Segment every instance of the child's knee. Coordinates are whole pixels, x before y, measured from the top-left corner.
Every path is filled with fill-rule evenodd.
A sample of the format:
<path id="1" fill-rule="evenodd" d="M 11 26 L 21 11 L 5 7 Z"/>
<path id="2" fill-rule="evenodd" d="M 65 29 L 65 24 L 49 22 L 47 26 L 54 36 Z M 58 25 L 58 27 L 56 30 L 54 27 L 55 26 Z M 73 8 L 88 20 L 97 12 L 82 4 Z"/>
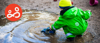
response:
<path id="1" fill-rule="evenodd" d="M 73 41 L 74 40 L 76 36 L 71 33 L 67 33 L 66 36 L 66 37 L 68 41 Z"/>
<path id="2" fill-rule="evenodd" d="M 76 35 L 74 35 L 71 33 L 67 33 L 66 36 L 66 38 L 69 38 L 76 37 Z"/>

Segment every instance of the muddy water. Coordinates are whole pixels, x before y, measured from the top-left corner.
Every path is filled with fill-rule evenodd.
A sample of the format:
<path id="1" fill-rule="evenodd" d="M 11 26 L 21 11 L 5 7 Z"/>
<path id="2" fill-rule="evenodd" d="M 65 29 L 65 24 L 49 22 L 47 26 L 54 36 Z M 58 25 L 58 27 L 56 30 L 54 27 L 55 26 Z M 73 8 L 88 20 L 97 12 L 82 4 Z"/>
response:
<path id="1" fill-rule="evenodd" d="M 54 23 L 57 19 L 58 19 L 59 15 L 51 12 L 43 11 L 33 10 L 23 9 L 23 14 L 20 20 L 16 21 L 17 22 L 12 22 L 8 20 L 7 20 L 5 16 L 0 16 L 0 43 L 84 43 L 91 42 L 94 38 L 95 37 L 94 34 L 91 34 L 94 32 L 90 32 L 90 29 L 86 29 L 88 30 L 84 33 L 83 37 L 79 38 L 80 37 L 76 37 L 74 41 L 70 42 L 66 41 L 66 37 L 64 33 L 62 28 L 58 30 L 57 30 L 55 35 L 46 35 L 40 32 L 42 29 L 47 27 Z"/>

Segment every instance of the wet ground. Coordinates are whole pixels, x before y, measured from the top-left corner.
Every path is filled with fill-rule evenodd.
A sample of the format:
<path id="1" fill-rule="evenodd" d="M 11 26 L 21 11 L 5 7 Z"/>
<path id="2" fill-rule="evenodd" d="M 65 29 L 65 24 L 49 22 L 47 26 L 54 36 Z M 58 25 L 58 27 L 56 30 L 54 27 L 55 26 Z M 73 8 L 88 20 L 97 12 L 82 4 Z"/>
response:
<path id="1" fill-rule="evenodd" d="M 44 28 L 48 27 L 49 26 L 57 20 L 59 16 L 59 12 L 60 10 L 58 6 L 59 0 L 56 2 L 55 2 L 52 0 L 0 0 L 0 16 L 1 14 L 0 19 L 0 43 L 14 43 L 12 42 L 17 43 L 29 43 L 27 42 L 34 43 L 99 43 L 100 41 L 99 42 L 100 38 L 100 15 L 99 11 L 100 13 L 100 4 L 97 5 L 99 6 L 90 6 L 89 4 L 89 0 L 71 0 L 73 1 L 75 6 L 79 8 L 83 8 L 81 9 L 86 10 L 88 9 L 92 11 L 92 15 L 90 19 L 88 21 L 89 26 L 88 26 L 87 30 L 84 34 L 82 38 L 76 37 L 74 41 L 72 42 L 67 42 L 65 36 L 65 35 L 62 29 L 58 30 L 57 30 L 55 35 L 45 35 L 40 33 L 40 31 Z M 7 6 L 8 5 L 12 3 L 15 3 L 19 5 L 20 5 L 23 10 L 23 15 L 21 19 L 15 22 L 10 22 L 12 21 L 7 20 L 4 14 L 4 11 Z M 98 0 L 99 1 L 100 3 L 100 0 Z M 36 10 L 33 9 L 38 9 Z M 39 10 L 44 10 L 42 11 Z"/>
<path id="2" fill-rule="evenodd" d="M 59 15 L 55 13 L 45 11 L 31 10 L 23 9 L 23 14 L 20 20 L 15 22 L 11 22 L 8 20 L 7 20 L 5 16 L 1 16 L 1 17 L 0 21 L 1 20 L 6 22 L 1 22 L 0 27 L 0 41 L 6 43 L 13 43 L 11 42 L 18 43 L 25 43 L 29 42 L 32 43 L 30 42 L 39 43 L 67 43 L 65 42 L 72 43 L 83 43 L 90 42 L 95 38 L 94 34 L 95 36 L 94 32 L 95 33 L 94 31 L 90 31 L 89 27 L 85 33 L 84 33 L 83 37 L 80 38 L 78 37 L 77 36 L 73 42 L 70 42 L 66 41 L 66 37 L 63 31 L 63 29 L 57 30 L 55 35 L 45 35 L 39 31 L 43 30 L 42 29 L 47 27 L 54 23 L 57 19 L 58 19 Z M 92 28 L 91 30 L 93 30 Z"/>

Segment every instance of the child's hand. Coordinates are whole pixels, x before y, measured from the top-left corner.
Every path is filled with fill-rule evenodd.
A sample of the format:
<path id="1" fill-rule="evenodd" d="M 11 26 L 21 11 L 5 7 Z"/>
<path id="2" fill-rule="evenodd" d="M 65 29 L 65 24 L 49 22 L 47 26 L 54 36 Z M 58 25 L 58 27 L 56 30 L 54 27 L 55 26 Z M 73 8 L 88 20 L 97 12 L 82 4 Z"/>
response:
<path id="1" fill-rule="evenodd" d="M 52 30 L 51 27 L 50 25 L 50 30 Z"/>

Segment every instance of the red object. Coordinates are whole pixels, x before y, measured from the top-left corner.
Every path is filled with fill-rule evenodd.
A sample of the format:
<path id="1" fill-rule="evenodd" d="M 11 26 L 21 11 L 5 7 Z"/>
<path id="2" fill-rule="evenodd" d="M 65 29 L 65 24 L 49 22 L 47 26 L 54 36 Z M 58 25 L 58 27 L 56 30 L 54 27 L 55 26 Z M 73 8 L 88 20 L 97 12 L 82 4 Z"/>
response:
<path id="1" fill-rule="evenodd" d="M 16 4 L 11 4 L 7 6 L 5 10 L 5 15 L 8 20 L 12 21 L 16 21 L 20 19 L 22 15 L 22 10 L 20 6 Z"/>
<path id="2" fill-rule="evenodd" d="M 72 4 L 73 6 L 73 2 L 71 2 Z"/>
<path id="3" fill-rule="evenodd" d="M 98 0 L 90 0 L 90 5 L 93 6 L 98 4 Z"/>
<path id="4" fill-rule="evenodd" d="M 56 1 L 58 0 L 53 0 Z"/>

